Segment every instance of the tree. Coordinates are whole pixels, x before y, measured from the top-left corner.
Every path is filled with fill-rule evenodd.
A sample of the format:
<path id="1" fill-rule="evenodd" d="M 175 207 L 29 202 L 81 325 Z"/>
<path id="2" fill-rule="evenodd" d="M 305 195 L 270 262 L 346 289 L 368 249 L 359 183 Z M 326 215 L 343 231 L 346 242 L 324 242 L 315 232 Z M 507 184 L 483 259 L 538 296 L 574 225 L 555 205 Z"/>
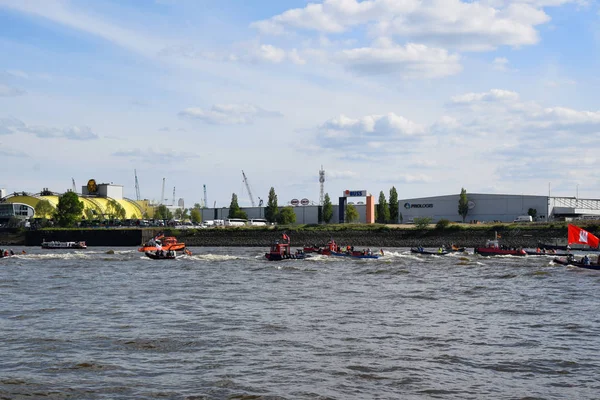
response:
<path id="1" fill-rule="evenodd" d="M 66 227 L 74 225 L 81 217 L 85 205 L 79 199 L 76 193 L 72 192 L 67 192 L 59 197 L 57 207 L 54 216 L 59 226 Z"/>
<path id="2" fill-rule="evenodd" d="M 528 216 L 529 215 L 531 216 L 533 220 L 535 220 L 537 215 L 537 209 L 531 208 L 529 208 L 528 212 Z"/>
<path id="3" fill-rule="evenodd" d="M 351 223 L 357 222 L 359 219 L 359 214 L 353 204 L 348 204 L 347 209 L 346 207 L 346 212 L 345 216 L 346 222 Z"/>
<path id="4" fill-rule="evenodd" d="M 415 227 L 417 229 L 423 229 L 427 228 L 432 221 L 432 218 L 430 217 L 415 217 L 413 221 L 414 221 Z"/>
<path id="5" fill-rule="evenodd" d="M 393 185 L 389 193 L 389 221 L 394 224 L 397 224 L 399 221 L 399 215 L 398 196 L 396 188 Z"/>
<path id="6" fill-rule="evenodd" d="M 233 192 L 231 202 L 229 207 L 229 211 L 228 218 L 238 218 L 247 219 L 247 214 L 243 211 L 240 208 L 238 204 L 238 199 L 237 195 Z"/>
<path id="7" fill-rule="evenodd" d="M 190 213 L 190 217 L 192 222 L 195 223 L 200 223 L 202 219 L 202 216 L 200 210 L 196 208 L 193 208 Z"/>
<path id="8" fill-rule="evenodd" d="M 39 200 L 34 209 L 35 211 L 35 215 L 37 218 L 41 218 L 45 219 L 49 216 L 51 216 L 54 211 L 54 208 L 48 200 Z"/>
<path id="9" fill-rule="evenodd" d="M 172 213 L 166 206 L 162 204 L 155 208 L 154 214 L 154 218 L 160 220 L 169 220 L 173 218 L 173 214 Z"/>
<path id="10" fill-rule="evenodd" d="M 463 188 L 461 188 L 461 191 L 458 204 L 458 213 L 462 218 L 462 222 L 464 223 L 469 210 L 467 194 L 466 190 Z"/>
<path id="11" fill-rule="evenodd" d="M 383 191 L 381 191 L 379 197 L 379 201 L 377 205 L 376 212 L 376 217 L 377 215 L 376 221 L 380 223 L 385 223 L 389 221 L 390 219 L 390 209 L 388 206 L 388 204 Z"/>
<path id="12" fill-rule="evenodd" d="M 322 216 L 323 220 L 326 224 L 330 222 L 333 216 L 333 208 L 330 197 L 327 192 L 324 197 Z"/>
<path id="13" fill-rule="evenodd" d="M 90 208 L 85 208 L 84 210 L 84 214 L 87 221 L 92 221 L 94 218 L 95 217 L 94 210 Z"/>
<path id="14" fill-rule="evenodd" d="M 279 211 L 277 201 L 277 196 L 273 187 L 271 187 L 269 192 L 267 205 L 265 209 L 265 218 L 270 222 L 277 222 L 278 218 Z"/>
<path id="15" fill-rule="evenodd" d="M 287 206 L 283 207 L 279 213 L 278 223 L 281 224 L 292 224 L 296 222 L 296 215 L 292 206 Z"/>

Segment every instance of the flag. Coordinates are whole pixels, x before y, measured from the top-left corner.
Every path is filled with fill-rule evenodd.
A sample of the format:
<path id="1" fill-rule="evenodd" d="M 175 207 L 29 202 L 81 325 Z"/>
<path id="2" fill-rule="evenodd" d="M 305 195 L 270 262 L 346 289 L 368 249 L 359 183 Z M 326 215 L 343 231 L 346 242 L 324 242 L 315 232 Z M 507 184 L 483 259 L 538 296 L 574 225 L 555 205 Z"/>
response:
<path id="1" fill-rule="evenodd" d="M 282 236 L 282 240 L 286 243 L 288 243 L 290 239 L 288 235 L 285 233 L 283 233 Z"/>
<path id="2" fill-rule="evenodd" d="M 580 244 L 586 244 L 593 248 L 597 248 L 600 244 L 600 239 L 591 233 L 581 228 L 571 224 L 568 224 L 568 245 L 575 243 Z"/>

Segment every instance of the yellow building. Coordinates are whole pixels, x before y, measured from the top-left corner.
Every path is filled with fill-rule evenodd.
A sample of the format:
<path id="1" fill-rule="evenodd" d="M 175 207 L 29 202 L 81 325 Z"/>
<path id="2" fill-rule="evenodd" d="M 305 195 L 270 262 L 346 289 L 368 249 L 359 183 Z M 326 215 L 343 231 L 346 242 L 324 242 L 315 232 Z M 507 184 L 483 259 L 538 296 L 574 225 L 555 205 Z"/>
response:
<path id="1" fill-rule="evenodd" d="M 82 186 L 82 194 L 78 195 L 80 200 L 84 205 L 82 217 L 86 219 L 91 215 L 95 219 L 104 219 L 111 215 L 114 202 L 120 205 L 125 211 L 125 219 L 141 219 L 145 216 L 152 217 L 154 209 L 149 204 L 147 200 L 141 201 L 137 201 L 129 199 L 123 197 L 123 189 L 122 185 L 105 184 L 107 183 L 97 184 L 92 178 L 86 186 Z M 37 194 L 31 194 L 23 192 L 17 192 L 6 196 L 2 200 L 8 203 L 20 203 L 29 205 L 34 208 L 41 200 L 47 200 L 54 209 L 56 209 L 61 194 L 46 189 Z"/>

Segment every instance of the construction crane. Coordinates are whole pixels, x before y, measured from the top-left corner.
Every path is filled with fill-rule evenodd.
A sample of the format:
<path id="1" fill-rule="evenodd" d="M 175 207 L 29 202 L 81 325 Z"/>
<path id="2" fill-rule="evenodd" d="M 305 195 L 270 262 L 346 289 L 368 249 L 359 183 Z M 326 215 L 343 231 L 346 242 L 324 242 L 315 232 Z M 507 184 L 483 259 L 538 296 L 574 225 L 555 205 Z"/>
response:
<path id="1" fill-rule="evenodd" d="M 165 183 L 165 178 L 163 178 L 162 187 L 161 198 L 159 204 L 161 204 L 162 205 L 164 201 L 164 197 Z"/>
<path id="2" fill-rule="evenodd" d="M 173 189 L 172 205 L 173 207 L 175 204 L 175 185 Z"/>
<path id="3" fill-rule="evenodd" d="M 245 174 L 243 170 L 242 171 L 243 179 L 248 192 L 249 197 L 251 202 L 252 207 L 256 207 L 256 205 L 253 197 L 251 191 L 249 183 Z"/>
<path id="4" fill-rule="evenodd" d="M 75 194 L 76 192 L 77 194 L 76 185 L 74 178 L 72 178 L 72 190 Z"/>
<path id="5" fill-rule="evenodd" d="M 137 172 L 135 168 L 134 170 L 135 182 L 136 200 L 139 201 L 141 200 L 139 185 L 137 174 Z"/>
<path id="6" fill-rule="evenodd" d="M 208 206 L 207 193 L 206 184 L 203 185 L 204 201 L 203 208 L 207 208 Z"/>

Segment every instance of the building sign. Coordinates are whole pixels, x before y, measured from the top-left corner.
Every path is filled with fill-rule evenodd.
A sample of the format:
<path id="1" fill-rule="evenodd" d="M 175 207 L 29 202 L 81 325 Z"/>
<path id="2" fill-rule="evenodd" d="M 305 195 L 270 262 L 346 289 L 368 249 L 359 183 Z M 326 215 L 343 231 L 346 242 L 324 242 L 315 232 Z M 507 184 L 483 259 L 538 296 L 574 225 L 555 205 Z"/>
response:
<path id="1" fill-rule="evenodd" d="M 412 204 L 407 202 L 407 203 L 404 204 L 404 208 L 406 209 L 421 208 L 433 208 L 434 205 L 429 203 L 425 204 Z"/>
<path id="2" fill-rule="evenodd" d="M 344 193 L 344 197 L 364 197 L 368 196 L 367 191 L 368 190 L 345 190 Z"/>
<path id="3" fill-rule="evenodd" d="M 303 198 L 300 202 L 301 205 L 305 206 L 309 204 L 309 200 L 307 198 Z"/>
<path id="4" fill-rule="evenodd" d="M 298 206 L 299 204 L 299 200 L 297 199 L 292 199 L 290 203 L 290 204 L 294 206 Z"/>

